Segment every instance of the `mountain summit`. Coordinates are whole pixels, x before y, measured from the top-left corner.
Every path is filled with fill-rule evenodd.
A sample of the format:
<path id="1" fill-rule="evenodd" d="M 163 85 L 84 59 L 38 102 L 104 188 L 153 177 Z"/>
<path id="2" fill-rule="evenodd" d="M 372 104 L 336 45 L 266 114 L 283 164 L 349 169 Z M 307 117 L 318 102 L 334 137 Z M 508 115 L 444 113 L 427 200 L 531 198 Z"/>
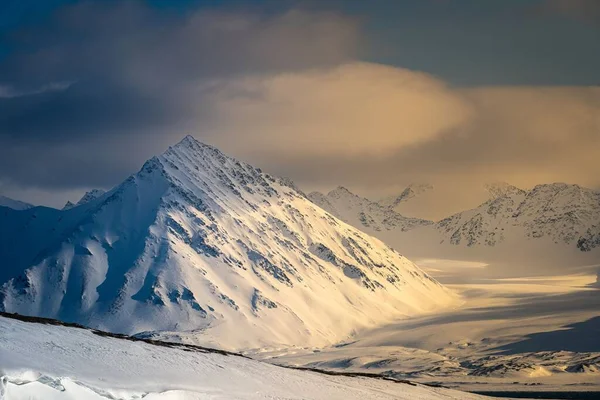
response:
<path id="1" fill-rule="evenodd" d="M 18 212 L 5 208 L 0 211 L 0 258 L 5 265 L 0 274 L 0 310 L 60 319 L 115 332 L 175 338 L 232 348 L 243 348 L 279 344 L 323 345 L 344 339 L 357 329 L 376 325 L 402 316 L 416 314 L 450 304 L 455 297 L 408 260 L 378 240 L 347 225 L 309 201 L 289 180 L 275 177 L 226 155 L 217 149 L 188 136 L 164 153 L 147 161 L 141 170 L 107 193 L 67 210 L 57 210 L 41 207 Z"/>

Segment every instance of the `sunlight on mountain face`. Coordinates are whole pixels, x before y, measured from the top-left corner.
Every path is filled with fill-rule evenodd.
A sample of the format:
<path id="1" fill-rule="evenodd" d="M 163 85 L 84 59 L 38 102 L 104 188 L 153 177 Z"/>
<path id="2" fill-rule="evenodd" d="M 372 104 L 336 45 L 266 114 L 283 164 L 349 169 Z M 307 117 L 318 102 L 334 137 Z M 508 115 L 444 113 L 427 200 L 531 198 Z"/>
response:
<path id="1" fill-rule="evenodd" d="M 146 162 L 141 170 L 111 191 L 64 210 L 33 209 L 29 212 L 7 212 L 2 215 L 1 242 L 11 245 L 0 253 L 2 259 L 11 260 L 12 269 L 3 272 L 2 307 L 3 311 L 57 318 L 108 330 L 157 338 L 163 336 L 228 348 L 307 344 L 324 345 L 344 339 L 357 330 L 373 326 L 389 320 L 427 312 L 454 304 L 454 296 L 411 262 L 379 241 L 343 223 L 314 205 L 289 181 L 271 176 L 225 155 L 218 150 L 188 137 L 161 155 Z M 44 248 L 45 258 L 39 259 L 26 248 Z M 54 276 L 53 268 L 60 268 L 62 275 Z M 24 244 L 23 237 L 33 238 Z"/>

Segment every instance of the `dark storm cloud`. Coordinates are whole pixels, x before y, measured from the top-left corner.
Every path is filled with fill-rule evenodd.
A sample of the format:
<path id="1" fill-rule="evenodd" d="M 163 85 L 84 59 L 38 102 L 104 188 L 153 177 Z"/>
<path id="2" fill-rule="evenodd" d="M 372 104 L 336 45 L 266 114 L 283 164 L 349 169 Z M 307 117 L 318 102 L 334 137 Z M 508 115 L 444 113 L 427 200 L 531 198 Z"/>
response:
<path id="1" fill-rule="evenodd" d="M 42 23 L 5 33 L 0 41 L 11 52 L 0 61 L 0 185 L 9 186 L 60 188 L 113 185 L 147 158 L 186 133 L 190 122 L 200 119 L 209 112 L 203 102 L 203 93 L 210 90 L 212 81 L 240 75 L 261 74 L 335 64 L 346 60 L 353 55 L 357 38 L 357 26 L 354 20 L 326 12 L 314 13 L 295 10 L 267 14 L 258 12 L 223 12 L 216 10 L 199 10 L 182 13 L 154 9 L 142 2 L 127 1 L 123 2 L 86 2 L 63 7 Z"/>

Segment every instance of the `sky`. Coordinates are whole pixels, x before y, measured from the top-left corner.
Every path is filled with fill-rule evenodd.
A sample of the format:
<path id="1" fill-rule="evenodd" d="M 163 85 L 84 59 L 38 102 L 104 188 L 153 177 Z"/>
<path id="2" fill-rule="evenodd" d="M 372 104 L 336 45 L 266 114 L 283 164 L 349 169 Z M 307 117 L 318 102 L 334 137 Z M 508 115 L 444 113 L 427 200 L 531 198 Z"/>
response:
<path id="1" fill-rule="evenodd" d="M 0 1 L 0 194 L 38 204 L 59 207 L 91 188 L 109 189 L 139 169 L 143 162 L 189 134 L 274 174 L 291 177 L 303 189 L 325 191 L 341 185 L 372 199 L 393 194 L 412 182 L 426 182 L 442 189 L 438 213 L 458 211 L 485 182 L 505 181 L 524 188 L 561 181 L 600 189 L 600 2 L 593 0 L 319 0 L 144 1 L 8 0 Z"/>

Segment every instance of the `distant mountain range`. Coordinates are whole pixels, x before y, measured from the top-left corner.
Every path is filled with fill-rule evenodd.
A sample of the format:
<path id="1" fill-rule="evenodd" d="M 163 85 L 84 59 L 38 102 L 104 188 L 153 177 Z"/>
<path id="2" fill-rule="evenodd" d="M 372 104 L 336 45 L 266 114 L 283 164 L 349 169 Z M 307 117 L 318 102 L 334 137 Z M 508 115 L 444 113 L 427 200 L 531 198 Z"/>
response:
<path id="1" fill-rule="evenodd" d="M 377 325 L 403 316 L 417 314 L 453 304 L 455 296 L 410 261 L 380 241 L 339 220 L 313 203 L 289 180 L 272 176 L 256 168 L 227 156 L 215 148 L 186 137 L 183 141 L 147 161 L 140 170 L 110 191 L 88 193 L 76 204 L 63 210 L 39 207 L 19 211 L 0 206 L 0 310 L 64 320 L 115 332 L 206 343 L 229 348 L 244 348 L 284 344 L 321 345 L 341 341 L 358 329 Z M 395 226 L 407 230 L 426 222 L 399 217 L 396 221 L 382 216 L 381 227 Z"/>
<path id="2" fill-rule="evenodd" d="M 433 221 L 406 217 L 396 211 L 408 201 L 417 201 L 420 196 L 435 189 L 430 185 L 411 185 L 397 196 L 392 196 L 376 202 L 360 197 L 341 187 L 326 194 L 315 192 L 308 195 L 311 200 L 334 215 L 348 223 L 382 238 L 388 243 L 402 249 L 402 242 L 410 235 L 428 238 L 430 246 L 446 243 L 459 247 L 491 247 L 510 242 L 543 240 L 561 246 L 576 248 L 580 251 L 587 252 L 600 248 L 600 192 L 577 185 L 559 183 L 539 185 L 530 190 L 524 190 L 505 183 L 485 185 L 490 199 L 475 208 L 454 214 L 439 221 Z M 389 240 L 397 232 L 398 240 Z M 427 230 L 427 236 L 420 232 Z"/>

